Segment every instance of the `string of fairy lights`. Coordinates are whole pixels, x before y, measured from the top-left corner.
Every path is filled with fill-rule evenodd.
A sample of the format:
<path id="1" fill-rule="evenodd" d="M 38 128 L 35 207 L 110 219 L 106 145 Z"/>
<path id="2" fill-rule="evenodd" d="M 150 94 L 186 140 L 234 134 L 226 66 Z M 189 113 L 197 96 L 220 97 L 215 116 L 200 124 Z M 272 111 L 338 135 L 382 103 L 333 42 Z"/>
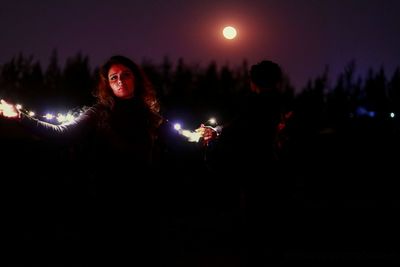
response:
<path id="1" fill-rule="evenodd" d="M 76 112 L 58 113 L 56 115 L 53 113 L 47 113 L 43 115 L 37 115 L 34 111 L 30 110 L 24 108 L 22 104 L 15 104 L 15 105 L 8 103 L 1 99 L 0 106 L 0 111 L 2 111 L 4 116 L 9 117 L 13 117 L 18 115 L 18 112 L 15 111 L 15 109 L 33 118 L 40 120 L 44 119 L 50 123 L 54 123 L 55 122 L 59 125 L 72 122 L 83 113 L 76 114 Z M 174 123 L 173 127 L 176 132 L 186 138 L 188 142 L 199 142 L 202 136 L 201 132 L 197 130 L 191 131 L 193 130 L 184 129 L 181 123 Z M 202 124 L 204 126 L 212 129 L 218 132 L 218 127 L 216 118 L 212 117 Z"/>
<path id="2" fill-rule="evenodd" d="M 38 116 L 34 111 L 25 109 L 22 104 L 10 104 L 2 100 L 0 104 L 0 110 L 2 110 L 5 116 L 10 117 L 17 115 L 15 112 L 14 108 L 27 115 L 31 117 L 39 119 L 39 120 L 43 118 L 50 122 L 58 121 L 56 122 L 59 124 L 66 123 L 75 121 L 76 116 L 71 112 L 69 112 L 65 114 L 61 113 L 57 113 L 56 115 L 52 113 L 47 113 L 44 115 Z"/>
<path id="3" fill-rule="evenodd" d="M 186 137 L 189 142 L 199 142 L 199 141 L 202 136 L 200 132 L 201 131 L 192 131 L 185 129 L 183 129 L 181 124 L 179 123 L 175 123 L 174 125 L 174 129 L 181 135 L 185 137 Z M 212 129 L 217 132 L 218 131 L 217 127 L 217 121 L 216 119 L 212 117 L 204 123 L 203 122 L 204 127 L 207 127 Z"/>
<path id="4" fill-rule="evenodd" d="M 70 111 L 66 113 L 47 113 L 43 115 L 37 115 L 34 111 L 30 110 L 24 108 L 22 104 L 15 104 L 15 105 L 8 103 L 2 99 L 0 99 L 0 115 L 2 111 L 4 116 L 9 117 L 13 117 L 19 114 L 14 110 L 16 109 L 20 112 L 26 115 L 39 120 L 45 120 L 50 123 L 60 125 L 70 123 L 74 121 L 78 117 L 82 114 L 82 111 L 76 112 Z M 173 123 L 173 127 L 176 132 L 186 138 L 188 142 L 199 142 L 202 136 L 200 129 L 192 130 L 184 129 L 181 123 Z M 221 132 L 222 127 L 217 125 L 217 120 L 213 117 L 201 124 L 205 127 L 210 128 L 217 133 Z M 357 110 L 356 113 L 360 116 L 366 115 L 369 117 L 375 117 L 375 113 Z M 394 119 L 396 114 L 392 111 L 389 115 L 390 118 Z M 353 112 L 350 116 L 354 116 Z"/>

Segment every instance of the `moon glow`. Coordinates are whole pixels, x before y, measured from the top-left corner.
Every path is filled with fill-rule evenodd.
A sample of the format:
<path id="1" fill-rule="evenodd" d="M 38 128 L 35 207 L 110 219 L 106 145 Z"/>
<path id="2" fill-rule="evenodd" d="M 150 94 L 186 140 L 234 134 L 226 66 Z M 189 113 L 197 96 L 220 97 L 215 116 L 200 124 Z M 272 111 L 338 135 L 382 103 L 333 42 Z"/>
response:
<path id="1" fill-rule="evenodd" d="M 225 38 L 230 40 L 235 38 L 237 36 L 237 32 L 235 28 L 231 26 L 228 26 L 223 29 L 223 35 Z"/>

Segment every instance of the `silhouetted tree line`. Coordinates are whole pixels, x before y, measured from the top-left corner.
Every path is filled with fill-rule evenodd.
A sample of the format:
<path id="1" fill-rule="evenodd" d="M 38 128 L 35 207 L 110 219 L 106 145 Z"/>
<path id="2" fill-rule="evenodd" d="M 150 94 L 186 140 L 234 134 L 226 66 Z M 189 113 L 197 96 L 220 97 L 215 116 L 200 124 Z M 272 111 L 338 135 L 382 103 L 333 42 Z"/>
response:
<path id="1" fill-rule="evenodd" d="M 29 107 L 37 111 L 54 110 L 67 110 L 79 106 L 92 103 L 92 99 L 91 90 L 94 84 L 94 77 L 93 73 L 90 69 L 88 56 L 84 56 L 80 53 L 72 57 L 67 59 L 64 68 L 61 68 L 58 57 L 57 52 L 53 51 L 49 64 L 45 70 L 38 61 L 35 61 L 33 56 L 26 56 L 21 54 L 13 58 L 8 62 L 1 64 L 0 71 L 0 93 L 2 97 L 8 99 L 13 102 L 20 102 Z"/>
<path id="2" fill-rule="evenodd" d="M 389 112 L 398 113 L 400 108 L 400 71 L 398 67 L 391 76 L 387 75 L 383 67 L 377 71 L 371 68 L 366 77 L 355 77 L 356 64 L 352 60 L 337 78 L 335 85 L 331 86 L 328 67 L 324 70 L 322 74 L 309 81 L 304 88 L 295 88 L 291 85 L 289 76 L 286 76 L 283 93 L 288 107 L 295 109 L 302 116 L 306 127 L 338 127 L 349 119 L 357 115 L 356 111 L 360 106 L 366 110 L 374 112 L 376 118 L 386 118 Z M 248 91 L 248 65 L 245 60 L 242 65 L 233 67 L 228 65 L 218 66 L 216 62 L 211 62 L 205 67 L 198 65 L 189 65 L 181 58 L 175 64 L 166 56 L 160 64 L 155 64 L 145 59 L 141 64 L 156 88 L 164 113 L 172 116 L 183 111 L 200 120 L 211 114 L 216 114 L 223 119 L 232 116 L 234 109 Z M 51 56 L 47 68 L 42 67 L 41 63 L 35 60 L 33 56 L 28 56 L 21 54 L 13 57 L 7 62 L 0 64 L 0 96 L 15 102 L 19 102 L 39 112 L 45 112 L 49 110 L 67 110 L 92 104 L 94 100 L 92 93 L 96 82 L 98 68 L 91 69 L 88 57 L 79 53 L 66 59 L 65 67 L 61 67 L 56 49 Z"/>
<path id="3" fill-rule="evenodd" d="M 294 96 L 293 101 L 295 108 L 301 115 L 303 119 L 304 127 L 337 128 L 347 127 L 350 121 L 363 120 L 385 122 L 391 123 L 396 121 L 396 118 L 399 114 L 400 100 L 399 96 L 400 90 L 400 71 L 399 66 L 389 78 L 382 66 L 379 70 L 369 69 L 366 77 L 356 77 L 356 66 L 355 61 L 351 61 L 338 76 L 333 85 L 330 85 L 329 71 L 328 67 L 324 70 L 322 74 L 313 79 L 309 80 L 305 87 L 300 90 L 298 94 Z M 393 112 L 393 118 L 389 116 Z"/>

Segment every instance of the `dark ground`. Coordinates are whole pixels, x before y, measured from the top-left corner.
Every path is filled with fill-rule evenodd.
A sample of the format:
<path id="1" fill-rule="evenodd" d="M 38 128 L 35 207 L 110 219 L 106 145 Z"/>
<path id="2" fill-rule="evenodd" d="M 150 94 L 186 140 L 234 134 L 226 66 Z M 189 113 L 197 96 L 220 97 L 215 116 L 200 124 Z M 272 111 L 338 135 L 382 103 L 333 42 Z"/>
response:
<path id="1" fill-rule="evenodd" d="M 265 209 L 247 204 L 249 196 L 242 192 L 227 189 L 227 178 L 215 177 L 205 169 L 201 158 L 193 147 L 183 145 L 176 151 L 169 170 L 164 170 L 151 184 L 152 200 L 149 225 L 139 224 L 143 229 L 131 227 L 151 240 L 150 246 L 142 245 L 142 250 L 133 249 L 139 244 L 133 240 L 118 239 L 119 243 L 102 246 L 88 239 L 86 232 L 92 226 L 84 220 L 91 215 L 93 182 L 80 167 L 67 149 L 45 145 L 40 141 L 27 139 L 22 135 L 5 136 L 1 138 L 2 164 L 2 237 L 9 266 L 44 266 L 84 266 L 108 260 L 112 266 L 118 266 L 119 259 L 144 260 L 151 266 L 275 266 L 281 265 L 334 266 L 346 264 L 355 264 L 385 266 L 398 266 L 400 262 L 398 249 L 399 231 L 397 215 L 400 207 L 398 188 L 398 146 L 397 135 L 357 128 L 351 131 L 327 132 L 311 137 L 300 145 L 287 164 L 285 199 L 273 199 Z M 135 211 L 125 211 L 135 217 Z M 267 178 L 267 174 L 260 174 L 260 178 Z M 118 254 L 110 253 L 117 248 Z M 143 253 L 147 247 L 150 254 Z"/>

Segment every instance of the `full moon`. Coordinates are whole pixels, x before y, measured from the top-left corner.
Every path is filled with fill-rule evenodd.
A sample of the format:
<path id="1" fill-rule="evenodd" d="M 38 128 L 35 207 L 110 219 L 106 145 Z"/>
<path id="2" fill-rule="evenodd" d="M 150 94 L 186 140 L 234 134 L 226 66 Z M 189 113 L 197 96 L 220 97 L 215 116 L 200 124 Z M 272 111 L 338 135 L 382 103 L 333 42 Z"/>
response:
<path id="1" fill-rule="evenodd" d="M 231 26 L 228 26 L 223 29 L 223 36 L 227 39 L 234 39 L 236 37 L 237 33 L 236 29 L 235 28 Z"/>

